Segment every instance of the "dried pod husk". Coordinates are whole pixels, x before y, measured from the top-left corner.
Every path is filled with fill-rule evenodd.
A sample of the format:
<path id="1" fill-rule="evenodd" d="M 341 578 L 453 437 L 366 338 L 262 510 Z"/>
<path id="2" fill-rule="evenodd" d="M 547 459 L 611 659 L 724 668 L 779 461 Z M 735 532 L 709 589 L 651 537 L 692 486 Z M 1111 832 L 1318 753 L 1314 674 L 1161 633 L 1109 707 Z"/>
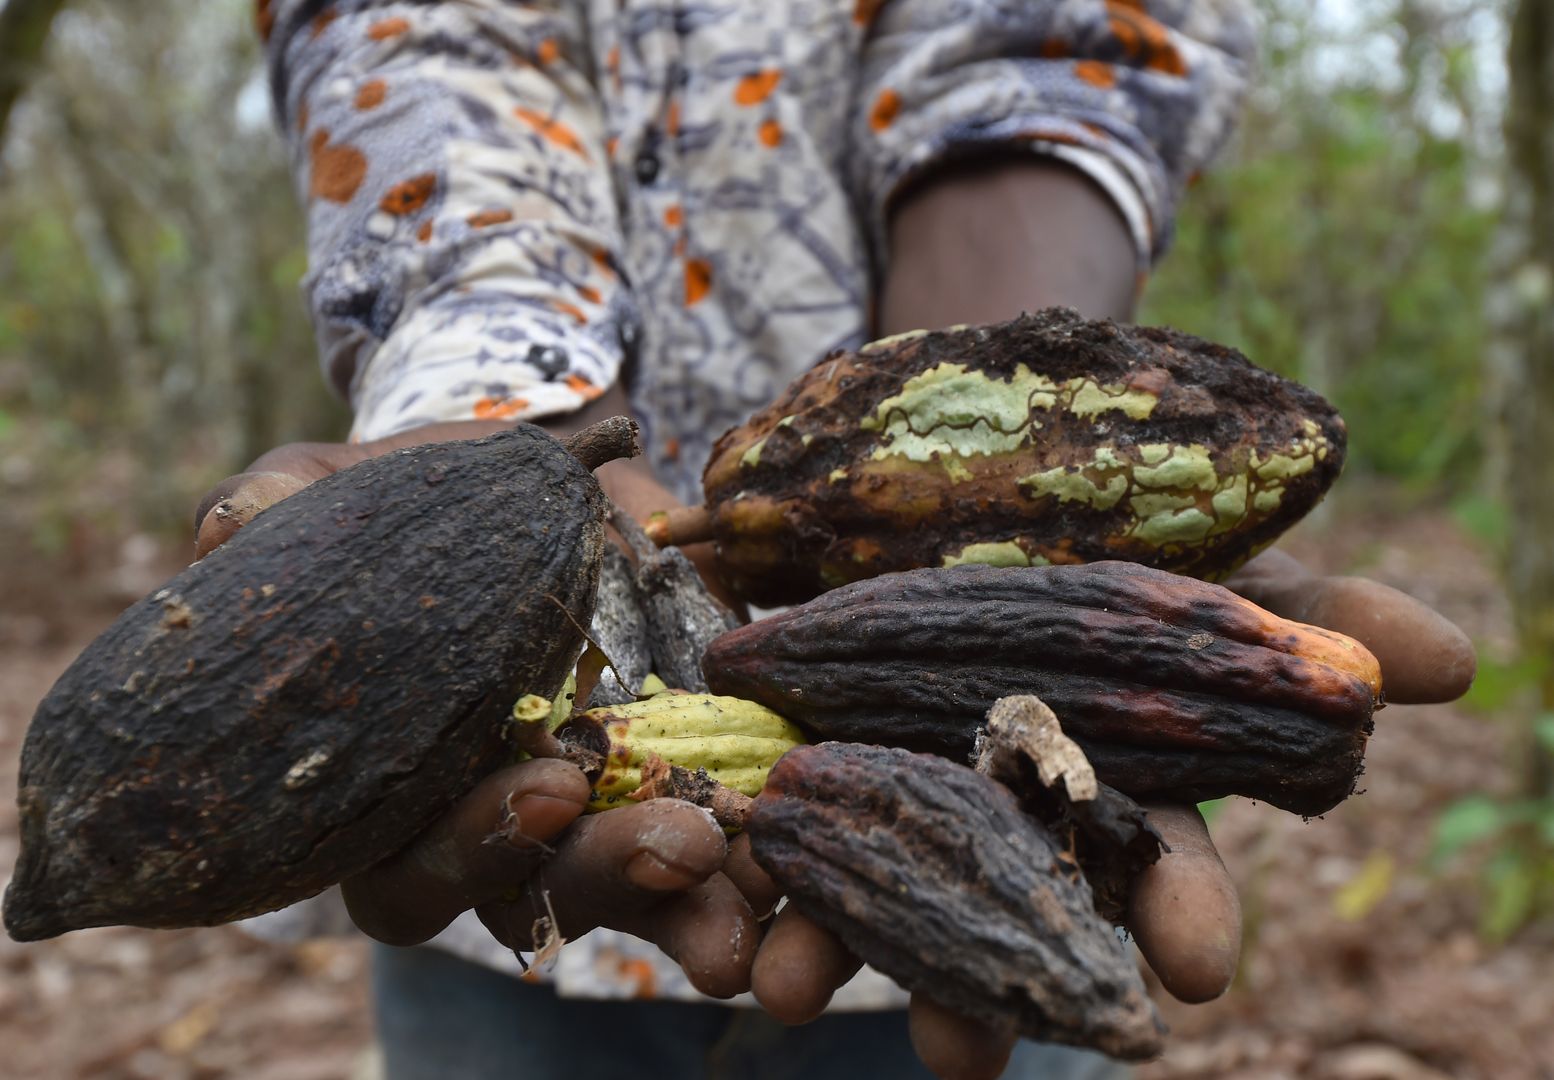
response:
<path id="1" fill-rule="evenodd" d="M 855 583 L 721 636 L 703 658 L 713 690 L 761 702 L 796 722 L 815 738 L 877 743 L 933 751 L 964 761 L 987 709 L 1001 696 L 1036 693 L 1061 719 L 1064 731 L 1082 747 L 1100 780 L 1131 796 L 1196 801 L 1240 793 L 1307 816 L 1325 812 L 1353 792 L 1380 689 L 1379 667 L 1364 646 L 1342 635 L 1279 618 L 1219 586 L 1120 561 L 1068 567 L 1006 568 L 975 566 L 906 572 Z"/>
<path id="2" fill-rule="evenodd" d="M 1171 330 L 1085 321 L 1068 309 L 1050 309 L 1002 324 L 898 335 L 822 361 L 773 404 L 719 438 L 704 474 L 704 494 L 724 578 L 740 595 L 760 604 L 799 603 L 823 590 L 890 571 L 961 564 L 1038 565 L 1124 559 L 1211 580 L 1222 578 L 1308 513 L 1338 476 L 1345 453 L 1346 428 L 1335 410 L 1316 393 L 1253 365 L 1238 352 Z"/>
<path id="3" fill-rule="evenodd" d="M 578 745 L 601 756 L 602 767 L 589 777 L 593 788 L 587 810 L 598 811 L 629 804 L 644 781 L 644 770 L 655 760 L 693 772 L 704 771 L 709 781 L 750 797 L 759 793 L 772 766 L 789 750 L 805 742 L 802 731 L 781 716 L 759 704 L 731 697 L 667 692 L 630 704 L 591 709 L 567 721 L 554 732 L 561 745 Z"/>
<path id="4" fill-rule="evenodd" d="M 485 439 L 421 446 L 375 458 L 320 480 L 262 513 L 219 549 L 129 609 L 72 664 L 38 708 L 23 747 L 19 796 L 22 853 L 6 897 L 5 926 L 20 941 L 106 924 L 173 927 L 215 924 L 269 911 L 308 897 L 397 851 L 483 775 L 511 759 L 509 707 L 527 687 L 556 694 L 577 655 L 594 603 L 608 504 L 587 466 L 543 430 L 526 425 Z M 596 445 L 597 428 L 573 438 L 592 465 L 632 452 L 634 428 L 607 421 L 616 442 Z"/>
<path id="5" fill-rule="evenodd" d="M 1024 813 L 1008 789 L 966 767 L 937 757 L 866 745 L 830 743 L 793 750 L 776 765 L 746 824 L 754 856 L 806 916 L 835 933 L 857 956 L 901 984 L 969 1017 L 1032 1039 L 1091 1047 L 1118 1058 L 1137 1059 L 1159 1053 L 1164 1031 L 1132 959 L 1106 922 L 1095 914 L 1085 880 L 1045 827 Z"/>

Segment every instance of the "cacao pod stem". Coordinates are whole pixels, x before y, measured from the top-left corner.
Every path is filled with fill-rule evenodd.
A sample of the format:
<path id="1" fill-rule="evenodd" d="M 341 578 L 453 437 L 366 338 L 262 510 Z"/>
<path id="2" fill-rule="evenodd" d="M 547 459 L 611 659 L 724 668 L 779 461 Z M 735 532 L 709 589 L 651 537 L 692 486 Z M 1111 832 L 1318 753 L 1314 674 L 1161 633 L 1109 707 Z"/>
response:
<path id="1" fill-rule="evenodd" d="M 605 419 L 582 429 L 562 439 L 565 449 L 591 471 L 610 461 L 638 456 L 641 452 L 636 421 L 621 415 Z"/>
<path id="2" fill-rule="evenodd" d="M 714 538 L 712 513 L 704 506 L 682 507 L 653 512 L 644 526 L 647 537 L 660 547 L 681 546 L 709 541 Z"/>

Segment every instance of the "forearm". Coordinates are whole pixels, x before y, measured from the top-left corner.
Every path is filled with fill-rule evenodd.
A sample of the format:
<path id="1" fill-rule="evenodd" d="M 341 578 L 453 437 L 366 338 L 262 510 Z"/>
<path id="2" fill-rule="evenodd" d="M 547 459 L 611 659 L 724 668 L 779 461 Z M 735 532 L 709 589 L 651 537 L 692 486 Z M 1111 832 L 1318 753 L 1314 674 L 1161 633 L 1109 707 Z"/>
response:
<path id="1" fill-rule="evenodd" d="M 587 77 L 586 39 L 574 10 L 485 0 L 433 5 L 402 0 L 340 0 L 322 5 L 276 0 L 267 48 L 282 128 L 292 144 L 297 184 L 308 210 L 310 260 L 304 285 L 326 373 L 358 414 L 352 437 L 369 440 L 444 421 L 536 419 L 579 409 L 616 381 L 635 310 L 617 273 L 619 229 L 605 162 L 602 114 Z"/>
<path id="2" fill-rule="evenodd" d="M 1109 196 L 1075 168 L 1054 160 L 1004 157 L 955 165 L 932 174 L 897 201 L 890 222 L 891 261 L 883 282 L 878 329 L 882 336 L 917 328 L 1000 321 L 1046 306 L 1071 306 L 1088 317 L 1132 318 L 1137 292 L 1138 256 L 1126 222 Z"/>

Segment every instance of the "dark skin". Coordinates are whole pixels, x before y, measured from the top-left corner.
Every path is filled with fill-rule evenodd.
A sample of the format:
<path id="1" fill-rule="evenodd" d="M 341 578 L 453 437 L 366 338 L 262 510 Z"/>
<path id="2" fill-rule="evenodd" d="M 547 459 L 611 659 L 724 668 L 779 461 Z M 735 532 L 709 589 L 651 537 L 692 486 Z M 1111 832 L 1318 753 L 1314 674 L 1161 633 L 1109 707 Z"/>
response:
<path id="1" fill-rule="evenodd" d="M 353 917 L 368 934 L 395 945 L 423 942 L 470 908 L 506 946 L 528 950 L 537 918 L 553 911 L 569 940 L 598 925 L 624 930 L 659 944 L 705 993 L 724 998 L 749 988 L 775 1017 L 795 1025 L 816 1018 L 859 966 L 836 938 L 788 908 L 761 933 L 758 921 L 773 909 L 780 892 L 751 859 L 744 838 L 731 842 L 696 808 L 662 799 L 579 820 L 588 785 L 571 766 L 541 760 L 506 769 L 485 780 L 403 853 L 341 886 Z M 1111 200 L 1080 174 L 1060 164 L 1022 160 L 970 163 L 937 173 L 898 199 L 892 218 L 890 267 L 881 286 L 879 335 L 939 325 L 1000 321 L 1047 305 L 1070 305 L 1090 317 L 1131 318 L 1137 291 L 1133 240 Z M 1326 626 L 1362 640 L 1381 660 L 1389 701 L 1448 701 L 1464 692 L 1475 670 L 1471 644 L 1455 627 L 1405 595 L 1364 579 L 1314 576 L 1289 557 L 1271 551 L 1250 564 L 1228 584 L 1276 614 Z M 1134 883 L 1128 921 L 1143 954 L 1167 990 L 1187 1003 L 1211 1000 L 1230 986 L 1240 950 L 1240 908 L 1233 885 L 1197 811 L 1191 806 L 1152 806 L 1149 814 L 1172 850 Z M 208 494 L 197 515 L 199 555 L 216 547 L 261 509 L 341 467 L 400 446 L 487 434 L 503 424 L 462 422 L 435 425 L 363 445 L 298 444 L 273 450 Z M 961 1080 L 998 1076 L 1015 1040 L 917 996 L 911 1004 L 910 1028 L 916 1052 L 937 1075 Z M 678 504 L 643 460 L 610 463 L 597 472 L 610 497 L 637 518 Z M 558 434 L 631 409 L 617 387 L 576 415 L 541 424 Z M 716 588 L 711 551 L 691 549 L 690 554 Z"/>

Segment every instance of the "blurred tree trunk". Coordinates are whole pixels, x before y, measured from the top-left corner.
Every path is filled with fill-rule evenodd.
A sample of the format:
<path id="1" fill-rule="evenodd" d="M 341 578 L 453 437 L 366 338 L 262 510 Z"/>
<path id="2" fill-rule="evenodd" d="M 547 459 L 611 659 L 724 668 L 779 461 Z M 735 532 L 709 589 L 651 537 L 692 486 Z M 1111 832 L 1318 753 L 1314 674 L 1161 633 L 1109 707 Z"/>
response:
<path id="1" fill-rule="evenodd" d="M 1511 299 L 1506 310 L 1505 344 L 1508 366 L 1504 401 L 1510 474 L 1506 486 L 1512 521 L 1508 550 L 1508 576 L 1523 654 L 1544 661 L 1536 712 L 1544 716 L 1554 713 L 1554 120 L 1554 0 L 1519 0 L 1512 21 L 1508 52 L 1509 88 L 1505 133 L 1509 161 L 1505 223 L 1513 250 L 1508 277 Z M 1527 781 L 1533 795 L 1554 795 L 1554 754 L 1529 733 Z"/>
<path id="2" fill-rule="evenodd" d="M 5 133 L 11 111 L 16 101 L 26 89 L 47 40 L 49 27 L 65 0 L 5 0 L 0 9 L 0 145 L 3 145 Z"/>

